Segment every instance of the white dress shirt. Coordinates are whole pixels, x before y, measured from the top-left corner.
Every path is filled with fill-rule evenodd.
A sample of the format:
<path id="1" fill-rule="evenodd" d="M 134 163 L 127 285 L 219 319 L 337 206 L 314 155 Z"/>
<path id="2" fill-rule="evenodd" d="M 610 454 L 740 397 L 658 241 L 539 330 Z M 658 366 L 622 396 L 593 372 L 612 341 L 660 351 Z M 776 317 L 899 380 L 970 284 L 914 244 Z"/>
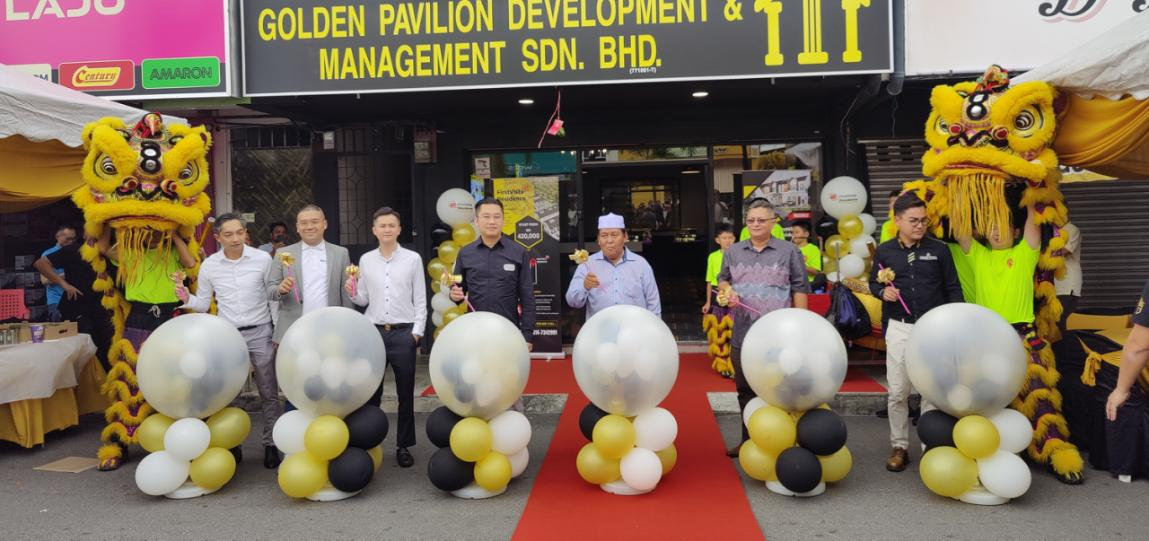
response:
<path id="1" fill-rule="evenodd" d="M 379 249 L 364 253 L 359 262 L 359 277 L 356 294 L 351 300 L 359 306 L 367 306 L 365 315 L 375 324 L 413 323 L 412 334 L 423 337 L 427 315 L 425 285 L 423 281 L 423 263 L 418 253 L 398 246 L 390 258 L 384 258 Z"/>
<path id="2" fill-rule="evenodd" d="M 1082 283 L 1082 273 L 1080 260 L 1081 236 L 1079 229 L 1071 223 L 1066 223 L 1061 229 L 1061 235 L 1066 238 L 1065 249 L 1065 273 L 1063 279 L 1055 279 L 1055 289 L 1058 296 L 1072 295 L 1081 297 Z"/>
<path id="3" fill-rule="evenodd" d="M 315 246 L 311 246 L 306 243 L 302 243 L 301 260 L 302 277 L 300 277 L 302 287 L 301 294 L 303 303 L 302 314 L 306 314 L 310 311 L 328 306 L 328 282 L 327 255 L 325 242 L 321 242 Z"/>
<path id="4" fill-rule="evenodd" d="M 272 260 L 267 253 L 245 245 L 241 256 L 234 260 L 227 258 L 222 250 L 211 255 L 201 264 L 196 295 L 190 297 L 184 307 L 199 312 L 205 312 L 209 310 L 213 295 L 217 301 L 218 315 L 239 328 L 266 324 L 272 321 L 267 299 L 265 282 L 267 270 Z"/>

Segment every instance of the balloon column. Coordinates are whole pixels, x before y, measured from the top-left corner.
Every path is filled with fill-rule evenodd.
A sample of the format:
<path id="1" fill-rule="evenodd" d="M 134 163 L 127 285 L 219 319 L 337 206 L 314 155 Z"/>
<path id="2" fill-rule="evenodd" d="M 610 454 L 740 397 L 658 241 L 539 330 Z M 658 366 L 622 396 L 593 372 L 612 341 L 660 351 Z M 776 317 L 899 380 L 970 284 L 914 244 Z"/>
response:
<path id="1" fill-rule="evenodd" d="M 1022 413 L 1005 408 L 1017 395 L 1026 375 L 1026 353 L 1014 330 L 1005 320 L 989 309 L 974 304 L 955 303 L 936 307 L 918 320 L 907 343 L 906 360 L 909 378 L 925 401 L 939 409 L 922 414 L 918 424 L 919 437 L 929 449 L 921 460 L 920 474 L 927 487 L 937 494 L 980 505 L 998 505 L 1024 494 L 1030 486 L 1031 476 L 1029 468 L 1017 454 L 1026 449 L 1032 439 L 1032 426 Z"/>
<path id="2" fill-rule="evenodd" d="M 583 447 L 576 458 L 576 466 L 583 479 L 614 494 L 633 495 L 650 492 L 675 465 L 677 455 L 674 443 L 678 428 L 674 416 L 667 410 L 657 406 L 669 393 L 677 377 L 679 363 L 677 345 L 673 335 L 665 323 L 651 312 L 637 306 L 615 305 L 597 313 L 587 321 L 578 334 L 573 349 L 573 369 L 579 387 L 591 402 L 580 415 L 580 429 L 590 442 Z"/>
<path id="3" fill-rule="evenodd" d="M 460 250 L 478 237 L 474 225 L 474 197 L 466 190 L 455 188 L 444 191 L 437 200 L 436 209 L 439 219 L 452 228 L 451 237 L 440 242 L 437 248 L 437 256 L 429 261 L 426 267 L 434 294 L 431 301 L 432 309 L 431 320 L 436 329 L 432 335 L 437 340 L 441 330 L 455 319 L 468 311 L 465 303 L 456 304 L 449 298 L 449 287 L 460 279 L 454 272 L 455 263 Z"/>
<path id="4" fill-rule="evenodd" d="M 824 185 L 821 192 L 820 200 L 823 210 L 837 220 L 836 234 L 824 239 L 824 254 L 831 261 L 826 265 L 834 270 L 827 271 L 827 278 L 835 283 L 843 279 L 859 278 L 868 271 L 872 256 L 872 250 L 876 245 L 873 235 L 876 228 L 876 221 L 871 215 L 863 213 L 868 199 L 865 186 L 859 180 L 844 176 L 835 178 Z"/>
<path id="5" fill-rule="evenodd" d="M 152 333 L 140 349 L 137 372 L 139 387 L 148 404 L 158 412 L 148 416 L 139 427 L 139 442 L 148 453 L 136 469 L 135 478 L 138 488 L 146 494 L 177 499 L 196 497 L 214 492 L 228 483 L 236 471 L 236 461 L 229 449 L 240 445 L 248 435 L 251 426 L 248 414 L 239 408 L 226 407 L 240 392 L 247 378 L 249 367 L 246 342 L 234 326 L 217 316 L 205 314 L 189 314 L 169 320 Z"/>
<path id="6" fill-rule="evenodd" d="M 495 496 L 504 492 L 511 479 L 524 471 L 529 461 L 528 445 L 532 432 L 528 419 L 519 411 L 509 410 L 521 396 L 529 377 L 530 359 L 527 344 L 518 328 L 505 318 L 489 312 L 472 312 L 461 316 L 445 330 L 433 346 L 429 360 L 432 385 L 444 405 L 433 412 L 427 422 L 428 439 L 439 448 L 428 462 L 428 476 L 435 487 L 465 499 L 479 499 Z"/>
<path id="7" fill-rule="evenodd" d="M 748 383 L 757 395 L 744 409 L 743 416 L 750 438 L 740 449 L 739 461 L 744 471 L 753 478 L 765 482 L 770 491 L 789 496 L 816 496 L 825 491 L 825 484 L 841 481 L 852 467 L 852 456 L 846 446 L 847 432 L 844 421 L 825 404 L 835 396 L 845 378 L 848 359 L 845 346 L 833 325 L 815 313 L 807 310 L 790 308 L 770 312 L 755 322 L 748 332 L 742 351 L 742 365 Z"/>
<path id="8" fill-rule="evenodd" d="M 381 463 L 382 455 L 380 446 L 388 430 L 388 419 L 379 407 L 365 404 L 382 382 L 385 360 L 385 347 L 379 333 L 367 318 L 354 310 L 341 307 L 327 307 L 309 312 L 295 322 L 284 335 L 277 354 L 276 370 L 279 383 L 286 397 L 299 409 L 281 415 L 272 430 L 275 445 L 287 455 L 278 471 L 278 482 L 284 493 L 293 498 L 306 498 L 316 501 L 333 501 L 351 497 L 366 487 Z"/>

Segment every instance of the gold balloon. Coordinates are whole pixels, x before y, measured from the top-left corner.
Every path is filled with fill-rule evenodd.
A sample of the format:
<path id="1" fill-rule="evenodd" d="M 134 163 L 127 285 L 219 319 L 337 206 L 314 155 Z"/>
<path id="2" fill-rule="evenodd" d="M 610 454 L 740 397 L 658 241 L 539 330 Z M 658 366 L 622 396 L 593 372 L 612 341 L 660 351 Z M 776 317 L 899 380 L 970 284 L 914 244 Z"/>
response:
<path id="1" fill-rule="evenodd" d="M 191 462 L 189 470 L 189 477 L 194 484 L 206 490 L 217 490 L 229 482 L 234 475 L 236 468 L 235 457 L 226 448 L 218 447 L 211 447 Z"/>
<path id="2" fill-rule="evenodd" d="M 466 314 L 468 310 L 468 306 L 466 302 L 462 302 L 447 311 L 447 313 L 454 313 L 460 316 Z"/>
<path id="3" fill-rule="evenodd" d="M 319 459 L 305 451 L 288 455 L 278 469 L 278 482 L 283 492 L 287 495 L 294 498 L 303 498 L 315 493 L 324 487 L 328 480 L 327 471 L 327 461 Z"/>
<path id="4" fill-rule="evenodd" d="M 747 426 L 750 437 L 758 447 L 768 454 L 776 456 L 786 449 L 793 446 L 796 441 L 796 422 L 787 411 L 775 406 L 766 406 L 757 410 L 750 418 Z"/>
<path id="5" fill-rule="evenodd" d="M 578 472 L 583 479 L 589 483 L 599 485 L 611 482 L 621 478 L 620 459 L 609 459 L 603 456 L 594 443 L 587 443 L 579 452 L 576 459 L 576 465 Z"/>
<path id="6" fill-rule="evenodd" d="M 850 252 L 850 246 L 848 241 L 840 235 L 833 235 L 826 239 L 824 246 L 824 251 L 828 259 L 834 260 L 839 259 L 846 255 Z"/>
<path id="7" fill-rule="evenodd" d="M 472 224 L 468 223 L 459 226 L 455 226 L 452 231 L 452 238 L 453 242 L 460 247 L 466 246 L 476 239 L 476 234 Z"/>
<path id="8" fill-rule="evenodd" d="M 437 294 L 442 290 L 442 286 L 438 279 L 431 279 L 430 286 L 433 292 Z"/>
<path id="9" fill-rule="evenodd" d="M 937 494 L 947 497 L 957 497 L 963 494 L 974 486 L 978 478 L 978 469 L 975 460 L 965 455 L 956 448 L 947 446 L 939 446 L 930 450 L 922 457 L 919 469 L 922 480 L 929 489 Z"/>
<path id="10" fill-rule="evenodd" d="M 377 473 L 382 463 L 383 458 L 383 454 L 381 446 L 377 446 L 367 450 L 367 452 L 371 458 L 373 463 L 373 471 Z"/>
<path id="11" fill-rule="evenodd" d="M 168 428 L 174 423 L 174 419 L 165 415 L 158 413 L 152 413 L 141 423 L 136 432 L 140 444 L 147 452 L 157 452 L 164 450 L 164 436 Z"/>
<path id="12" fill-rule="evenodd" d="M 662 476 L 668 474 L 675 466 L 677 462 L 677 451 L 675 446 L 672 444 L 665 449 L 656 452 L 656 454 L 659 458 L 662 465 Z"/>
<path id="13" fill-rule="evenodd" d="M 436 340 L 439 338 L 439 334 L 441 333 L 442 329 L 442 327 L 440 327 L 435 329 L 432 335 L 433 339 Z"/>
<path id="14" fill-rule="evenodd" d="M 620 459 L 635 447 L 636 434 L 633 424 L 623 416 L 613 414 L 602 417 L 595 425 L 592 432 L 592 441 L 604 458 L 611 459 Z"/>
<path id="15" fill-rule="evenodd" d="M 490 452 L 475 464 L 474 472 L 475 482 L 481 487 L 491 492 L 496 492 L 505 488 L 512 477 L 512 466 L 509 459 L 503 454 L 496 452 Z"/>
<path id="16" fill-rule="evenodd" d="M 838 230 L 840 235 L 847 239 L 852 239 L 862 234 L 864 230 L 864 225 L 859 217 L 855 215 L 848 215 L 841 218 L 838 223 Z"/>
<path id="17" fill-rule="evenodd" d="M 442 314 L 442 327 L 445 327 L 454 320 L 458 318 L 461 314 L 454 310 L 456 309 L 452 309 Z"/>
<path id="18" fill-rule="evenodd" d="M 433 281 L 438 281 L 442 276 L 442 274 L 449 268 L 438 258 L 431 259 L 426 268 L 429 276 Z"/>
<path id="19" fill-rule="evenodd" d="M 332 460 L 341 454 L 347 447 L 349 440 L 349 431 L 343 420 L 333 415 L 324 415 L 318 417 L 309 424 L 304 435 L 305 449 L 317 459 L 325 461 Z"/>
<path id="20" fill-rule="evenodd" d="M 776 462 L 776 456 L 766 452 L 751 440 L 743 443 L 739 451 L 739 463 L 748 476 L 759 481 L 772 481 L 777 480 L 775 468 Z"/>
<path id="21" fill-rule="evenodd" d="M 845 445 L 836 452 L 830 455 L 817 457 L 822 467 L 822 482 L 831 483 L 839 481 L 847 476 L 852 467 L 852 455 L 847 447 Z"/>
<path id="22" fill-rule="evenodd" d="M 481 418 L 475 417 L 467 417 L 458 422 L 451 431 L 449 439 L 451 449 L 454 455 L 461 460 L 468 462 L 478 462 L 491 452 L 493 437 L 489 424 Z"/>
<path id="23" fill-rule="evenodd" d="M 994 424 L 988 418 L 978 415 L 968 415 L 960 419 L 953 428 L 953 438 L 957 449 L 970 458 L 977 459 L 987 458 L 997 452 L 1000 442 L 1000 436 Z"/>
<path id="24" fill-rule="evenodd" d="M 445 240 L 439 245 L 437 254 L 439 259 L 446 265 L 450 265 L 454 263 L 459 252 L 460 246 L 452 240 Z"/>
<path id="25" fill-rule="evenodd" d="M 250 431 L 251 425 L 250 417 L 246 411 L 235 407 L 227 407 L 208 418 L 206 422 L 211 434 L 210 446 L 228 449 L 238 446 L 245 440 Z"/>

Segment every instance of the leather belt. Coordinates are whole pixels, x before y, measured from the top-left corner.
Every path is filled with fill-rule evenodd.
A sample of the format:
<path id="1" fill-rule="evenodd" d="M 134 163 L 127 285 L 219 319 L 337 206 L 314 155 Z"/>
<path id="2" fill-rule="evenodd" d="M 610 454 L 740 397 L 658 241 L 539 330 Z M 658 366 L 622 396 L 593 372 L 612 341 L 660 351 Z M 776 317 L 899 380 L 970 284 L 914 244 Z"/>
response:
<path id="1" fill-rule="evenodd" d="M 238 327 L 237 330 L 241 332 L 250 330 L 258 328 L 266 324 L 257 324 L 255 325 L 251 325 L 242 327 Z"/>
<path id="2" fill-rule="evenodd" d="M 376 327 L 383 329 L 384 331 L 401 330 L 413 328 L 413 323 L 397 323 L 393 324 L 376 324 Z"/>

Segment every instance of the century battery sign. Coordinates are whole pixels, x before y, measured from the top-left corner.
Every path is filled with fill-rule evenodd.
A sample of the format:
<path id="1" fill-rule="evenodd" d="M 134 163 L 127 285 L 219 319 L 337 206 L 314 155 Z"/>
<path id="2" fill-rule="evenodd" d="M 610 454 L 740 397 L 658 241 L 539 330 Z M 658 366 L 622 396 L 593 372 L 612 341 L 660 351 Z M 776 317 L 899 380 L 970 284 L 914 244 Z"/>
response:
<path id="1" fill-rule="evenodd" d="M 230 41 L 230 0 L 199 0 L 192 2 L 167 2 L 143 0 L 3 0 L 0 14 L 0 63 L 13 65 L 37 76 L 77 90 L 115 99 L 158 97 L 164 98 L 229 96 L 235 94 Z"/>
<path id="2" fill-rule="evenodd" d="M 892 70 L 890 0 L 385 0 L 358 3 L 333 0 L 244 0 L 242 10 L 245 93 L 254 96 L 369 92 L 541 85 L 797 76 L 888 72 Z"/>

